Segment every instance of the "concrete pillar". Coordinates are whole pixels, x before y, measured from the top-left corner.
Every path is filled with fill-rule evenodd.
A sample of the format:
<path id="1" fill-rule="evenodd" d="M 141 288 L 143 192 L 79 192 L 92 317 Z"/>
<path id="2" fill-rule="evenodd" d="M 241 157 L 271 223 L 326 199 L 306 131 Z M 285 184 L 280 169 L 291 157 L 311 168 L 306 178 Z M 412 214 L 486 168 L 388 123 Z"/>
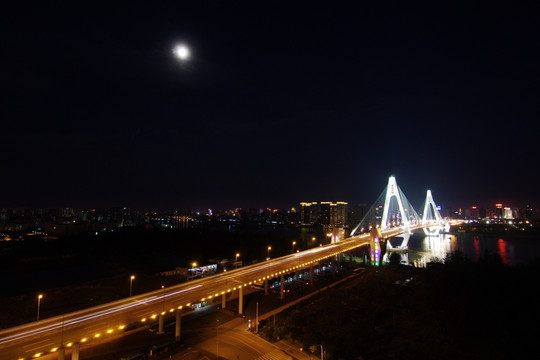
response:
<path id="1" fill-rule="evenodd" d="M 265 279 L 264 284 L 264 294 L 267 295 L 268 295 L 268 279 Z"/>
<path id="2" fill-rule="evenodd" d="M 284 274 L 281 274 L 280 279 L 280 299 L 283 299 L 284 297 Z"/>
<path id="3" fill-rule="evenodd" d="M 222 295 L 222 308 L 226 308 L 226 293 L 225 293 L 223 294 Z"/>
<path id="4" fill-rule="evenodd" d="M 314 267 L 312 263 L 310 266 L 309 274 L 310 278 L 309 283 L 310 281 L 310 286 L 314 286 Z"/>
<path id="5" fill-rule="evenodd" d="M 175 334 L 175 341 L 180 341 L 181 335 L 181 311 L 182 310 L 178 309 L 176 311 Z"/>
<path id="6" fill-rule="evenodd" d="M 241 287 L 239 288 L 238 305 L 238 313 L 242 315 L 243 313 L 243 287 Z"/>
<path id="7" fill-rule="evenodd" d="M 158 318 L 158 334 L 163 334 L 164 332 L 164 317 L 161 313 Z"/>
<path id="8" fill-rule="evenodd" d="M 79 360 L 80 343 L 74 343 L 72 349 L 71 360 Z"/>
<path id="9" fill-rule="evenodd" d="M 65 360 L 65 349 L 66 348 L 62 347 L 58 349 L 58 360 Z"/>

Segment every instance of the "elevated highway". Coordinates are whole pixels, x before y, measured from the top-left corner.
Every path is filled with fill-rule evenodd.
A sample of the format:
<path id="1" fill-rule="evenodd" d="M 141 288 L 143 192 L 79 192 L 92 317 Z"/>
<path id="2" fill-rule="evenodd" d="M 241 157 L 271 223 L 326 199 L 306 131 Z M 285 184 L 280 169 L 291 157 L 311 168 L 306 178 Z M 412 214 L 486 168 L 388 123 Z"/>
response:
<path id="1" fill-rule="evenodd" d="M 62 348 L 74 348 L 78 352 L 79 348 L 111 338 L 121 336 L 127 329 L 158 320 L 170 313 L 179 313 L 197 303 L 232 295 L 239 298 L 239 311 L 242 312 L 242 304 L 243 290 L 257 284 L 279 277 L 283 285 L 283 276 L 317 264 L 341 253 L 369 244 L 372 239 L 370 233 L 357 235 L 336 243 L 314 248 L 278 258 L 272 259 L 226 272 L 116 301 L 60 316 L 49 318 L 0 331 L 0 350 L 3 359 L 30 359 L 57 352 Z M 399 227 L 385 230 L 382 234 L 383 238 L 393 237 L 403 233 L 403 229 Z M 422 226 L 422 225 L 411 227 L 411 231 Z"/>

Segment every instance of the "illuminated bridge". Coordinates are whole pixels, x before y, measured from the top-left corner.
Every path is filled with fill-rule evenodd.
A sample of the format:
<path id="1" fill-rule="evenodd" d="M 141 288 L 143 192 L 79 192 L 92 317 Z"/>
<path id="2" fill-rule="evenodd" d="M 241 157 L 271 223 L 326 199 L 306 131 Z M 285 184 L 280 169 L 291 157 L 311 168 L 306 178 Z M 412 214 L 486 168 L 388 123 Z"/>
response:
<path id="1" fill-rule="evenodd" d="M 47 355 L 63 360 L 66 350 L 70 351 L 73 360 L 79 360 L 80 348 L 121 336 L 129 330 L 149 323 L 156 324 L 159 332 L 163 332 L 164 317 L 175 318 L 175 339 L 180 340 L 182 314 L 198 303 L 205 302 L 221 301 L 224 307 L 226 300 L 238 299 L 238 313 L 243 313 L 243 297 L 245 292 L 262 287 L 268 292 L 268 283 L 277 280 L 281 283 L 280 295 L 283 299 L 284 285 L 284 277 L 292 273 L 309 272 L 312 285 L 314 267 L 326 261 L 331 261 L 339 254 L 370 244 L 373 264 L 378 264 L 380 255 L 380 241 L 402 234 L 409 234 L 416 229 L 424 228 L 430 233 L 444 225 L 429 191 L 424 210 L 424 215 L 421 219 L 410 205 L 397 185 L 395 178 L 391 177 L 387 187 L 383 193 L 384 204 L 381 208 L 376 202 L 364 219 L 353 231 L 351 237 L 344 240 L 236 269 L 205 278 L 193 280 L 181 284 L 79 311 L 26 324 L 0 331 L 0 352 L 3 359 L 33 359 Z M 408 246 L 404 240 L 402 248 Z M 431 212 L 425 209 L 432 207 Z"/>

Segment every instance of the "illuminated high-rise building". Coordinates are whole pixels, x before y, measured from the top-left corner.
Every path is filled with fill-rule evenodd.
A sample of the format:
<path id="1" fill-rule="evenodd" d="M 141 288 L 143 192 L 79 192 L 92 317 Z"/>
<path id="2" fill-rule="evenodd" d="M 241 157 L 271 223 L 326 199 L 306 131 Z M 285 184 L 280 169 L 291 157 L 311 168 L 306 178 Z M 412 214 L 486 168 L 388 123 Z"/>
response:
<path id="1" fill-rule="evenodd" d="M 495 216 L 500 219 L 503 218 L 503 205 L 502 203 L 498 203 L 494 205 L 496 206 L 495 212 Z"/>
<path id="2" fill-rule="evenodd" d="M 331 221 L 330 225 L 335 226 L 344 226 L 348 224 L 348 203 L 346 202 L 341 202 L 341 201 L 334 204 L 331 204 L 330 210 L 330 215 Z"/>
<path id="3" fill-rule="evenodd" d="M 335 203 L 331 202 L 321 202 L 321 211 L 320 220 L 321 224 L 325 225 L 336 226 L 344 226 L 348 224 L 348 203 L 340 201 Z"/>
<path id="4" fill-rule="evenodd" d="M 309 225 L 313 224 L 317 221 L 318 215 L 318 206 L 317 202 L 301 202 L 300 205 L 301 209 L 300 210 L 300 218 L 301 224 L 305 225 Z"/>

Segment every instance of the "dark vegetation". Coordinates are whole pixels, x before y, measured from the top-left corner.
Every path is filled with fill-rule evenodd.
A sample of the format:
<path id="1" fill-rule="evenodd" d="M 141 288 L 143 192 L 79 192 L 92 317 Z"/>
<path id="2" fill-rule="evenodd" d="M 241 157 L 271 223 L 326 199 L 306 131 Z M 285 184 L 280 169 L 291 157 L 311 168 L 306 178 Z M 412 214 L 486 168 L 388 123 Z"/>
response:
<path id="1" fill-rule="evenodd" d="M 133 284 L 133 294 L 159 289 L 162 285 L 169 286 L 180 283 L 183 279 L 160 276 L 156 273 L 182 267 L 189 268 L 191 263 L 195 261 L 200 265 L 209 264 L 211 259 L 225 259 L 234 260 L 237 251 L 241 254 L 240 260 L 245 263 L 266 258 L 268 245 L 272 246 L 272 257 L 284 255 L 290 248 L 292 238 L 298 242 L 299 228 L 286 228 L 279 232 L 274 229 L 244 228 L 234 232 L 204 226 L 194 229 L 147 229 L 134 227 L 118 229 L 113 232 L 83 234 L 51 240 L 33 238 L 22 241 L 0 242 L 0 310 L 0 329 L 36 320 L 37 293 L 44 293 L 40 314 L 44 318 L 61 314 L 123 298 L 129 296 L 129 276 L 136 273 L 136 279 Z"/>
<path id="2" fill-rule="evenodd" d="M 537 322 L 539 313 L 536 296 L 540 263 L 536 262 L 526 267 L 513 268 L 505 267 L 497 256 L 488 254 L 480 261 L 476 263 L 466 260 L 459 254 L 447 258 L 445 264 L 435 263 L 424 269 L 396 266 L 381 268 L 371 268 L 363 275 L 339 287 L 326 291 L 279 315 L 275 322 L 269 321 L 261 332 L 268 339 L 288 338 L 301 343 L 305 350 L 319 356 L 321 343 L 326 353 L 325 359 L 500 359 L 539 358 L 540 350 L 536 343 L 538 337 Z"/>
<path id="3" fill-rule="evenodd" d="M 194 260 L 200 265 L 208 264 L 210 259 L 225 259 L 234 260 L 236 251 L 241 254 L 240 260 L 245 263 L 266 258 L 268 245 L 272 246 L 272 257 L 283 255 L 289 250 L 291 239 L 298 235 L 297 229 L 280 233 L 269 231 L 249 231 L 235 232 L 223 231 L 209 227 L 193 229 L 166 229 L 120 228 L 113 232 L 84 234 L 52 240 L 37 239 L 33 240 L 4 242 L 0 244 L 0 275 L 2 282 L 0 289 L 0 296 L 12 296 L 31 291 L 42 291 L 46 288 L 71 285 L 116 275 L 133 273 L 150 275 L 161 271 L 172 270 L 176 267 L 189 267 Z"/>

